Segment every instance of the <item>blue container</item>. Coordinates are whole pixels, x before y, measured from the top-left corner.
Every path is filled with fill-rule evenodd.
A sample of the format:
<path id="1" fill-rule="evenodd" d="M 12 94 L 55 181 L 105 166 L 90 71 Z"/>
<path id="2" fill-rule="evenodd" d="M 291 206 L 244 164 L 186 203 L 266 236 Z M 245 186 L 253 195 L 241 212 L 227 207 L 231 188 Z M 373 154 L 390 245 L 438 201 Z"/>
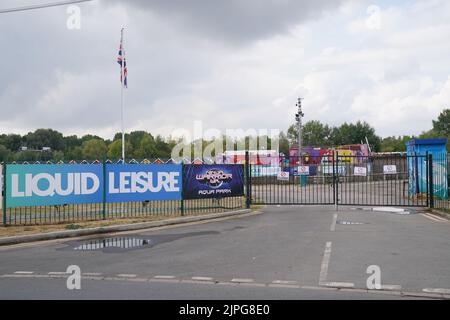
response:
<path id="1" fill-rule="evenodd" d="M 447 171 L 446 156 L 446 145 L 448 141 L 447 139 L 428 139 L 424 140 L 415 139 L 406 143 L 408 156 L 424 156 L 422 157 L 408 157 L 409 194 L 410 197 L 427 192 L 427 160 L 425 156 L 428 154 L 433 156 L 433 175 L 434 187 L 433 193 L 435 197 L 442 199 L 448 199 Z"/>

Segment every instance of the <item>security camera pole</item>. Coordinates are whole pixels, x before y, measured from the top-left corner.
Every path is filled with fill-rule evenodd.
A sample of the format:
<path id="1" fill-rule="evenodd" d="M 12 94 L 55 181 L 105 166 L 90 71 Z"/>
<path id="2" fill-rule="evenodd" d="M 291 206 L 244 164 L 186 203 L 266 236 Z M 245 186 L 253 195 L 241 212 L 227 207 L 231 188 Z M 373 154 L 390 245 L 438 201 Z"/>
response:
<path id="1" fill-rule="evenodd" d="M 296 120 L 298 124 L 298 134 L 299 152 L 298 150 L 299 158 L 299 166 L 301 166 L 303 165 L 302 160 L 303 151 L 302 138 L 302 120 L 305 115 L 304 114 L 302 110 L 302 102 L 303 98 L 298 98 L 298 102 L 296 105 L 298 108 L 298 112 L 296 115 Z"/>

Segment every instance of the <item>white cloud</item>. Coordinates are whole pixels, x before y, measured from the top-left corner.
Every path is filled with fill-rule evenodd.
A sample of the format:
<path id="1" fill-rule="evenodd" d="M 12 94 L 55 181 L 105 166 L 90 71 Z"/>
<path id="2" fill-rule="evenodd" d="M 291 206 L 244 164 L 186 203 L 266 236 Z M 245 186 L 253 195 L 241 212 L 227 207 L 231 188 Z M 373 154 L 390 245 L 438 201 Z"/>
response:
<path id="1" fill-rule="evenodd" d="M 303 95 L 307 120 L 319 120 L 334 125 L 347 121 L 365 120 L 374 126 L 380 135 L 417 134 L 430 128 L 432 119 L 445 107 L 449 107 L 450 87 L 450 44 L 446 40 L 450 38 L 450 5 L 445 1 L 402 3 L 380 6 L 381 29 L 367 29 L 368 9 L 372 2 L 351 0 L 325 14 L 319 15 L 326 2 L 321 2 L 320 10 L 309 8 L 313 14 L 306 16 L 277 11 L 276 19 L 288 16 L 289 23 L 272 22 L 260 30 L 242 28 L 246 35 L 236 35 L 235 29 L 227 30 L 225 24 L 208 31 L 199 29 L 199 25 L 180 27 L 208 10 L 185 12 L 182 24 L 174 16 L 161 13 L 161 9 L 144 10 L 121 2 L 115 5 L 105 6 L 95 3 L 82 6 L 82 31 L 68 31 L 65 26 L 67 16 L 64 9 L 50 9 L 32 13 L 8 15 L 1 22 L 0 42 L 10 44 L 3 53 L 2 71 L 9 76 L 0 78 L 0 132 L 27 132 L 40 127 L 51 127 L 69 134 L 95 133 L 110 138 L 120 127 L 119 66 L 115 63 L 121 25 L 127 24 L 126 41 L 130 87 L 126 92 L 126 128 L 148 130 L 155 134 L 169 135 L 176 128 L 191 129 L 195 120 L 203 120 L 205 128 L 274 128 L 285 129 L 293 122 L 297 97 Z M 245 27 L 250 22 L 239 20 Z M 240 17 L 255 17 L 242 13 Z M 206 28 L 206 20 L 200 23 Z"/>

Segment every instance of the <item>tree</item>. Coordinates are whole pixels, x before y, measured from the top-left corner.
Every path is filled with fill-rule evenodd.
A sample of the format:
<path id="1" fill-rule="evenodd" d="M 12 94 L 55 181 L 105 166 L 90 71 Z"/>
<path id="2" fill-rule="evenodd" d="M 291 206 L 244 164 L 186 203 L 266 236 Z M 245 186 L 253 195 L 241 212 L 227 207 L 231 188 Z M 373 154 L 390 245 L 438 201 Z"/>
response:
<path id="1" fill-rule="evenodd" d="M 83 157 L 83 148 L 80 146 L 78 146 L 67 150 L 64 155 L 64 159 L 67 160 L 81 160 Z"/>
<path id="2" fill-rule="evenodd" d="M 23 142 L 23 140 L 21 136 L 16 134 L 8 134 L 4 139 L 5 147 L 10 150 L 14 152 L 19 151 L 22 146 Z"/>
<path id="3" fill-rule="evenodd" d="M 368 123 L 359 121 L 355 124 L 351 124 L 345 123 L 338 127 L 333 128 L 331 134 L 331 141 L 332 145 L 336 146 L 352 144 L 356 144 L 365 143 L 367 138 L 371 147 L 372 151 L 379 151 L 381 144 L 381 138 L 375 134 L 375 129 L 371 127 Z"/>
<path id="4" fill-rule="evenodd" d="M 433 121 L 433 130 L 444 137 L 450 137 L 450 109 L 444 109 L 446 110 L 442 111 L 438 118 L 438 119 Z"/>
<path id="5" fill-rule="evenodd" d="M 383 152 L 405 152 L 406 150 L 406 143 L 414 138 L 410 136 L 397 137 L 393 136 L 382 139 L 380 147 L 380 151 Z"/>
<path id="6" fill-rule="evenodd" d="M 0 162 L 5 162 L 10 161 L 12 155 L 11 151 L 7 149 L 4 145 L 0 144 Z"/>
<path id="7" fill-rule="evenodd" d="M 285 156 L 289 156 L 290 148 L 289 141 L 285 133 L 282 131 L 279 136 L 279 152 L 284 154 Z"/>
<path id="8" fill-rule="evenodd" d="M 154 157 L 156 153 L 155 142 L 152 136 L 151 135 L 146 133 L 146 134 L 141 137 L 139 145 L 136 151 L 135 152 L 135 157 L 143 159 L 144 158 L 152 158 Z"/>
<path id="9" fill-rule="evenodd" d="M 107 152 L 108 158 L 114 160 L 118 159 L 122 159 L 122 141 L 120 140 L 116 140 L 110 144 Z M 132 147 L 130 143 L 126 142 L 125 146 L 126 156 L 128 158 L 132 157 Z"/>
<path id="10" fill-rule="evenodd" d="M 99 139 L 92 139 L 87 141 L 83 144 L 83 148 L 82 153 L 84 159 L 89 160 L 101 160 L 105 158 L 108 151 L 108 149 L 104 141 Z"/>
<path id="11" fill-rule="evenodd" d="M 68 136 L 64 137 L 64 141 L 66 149 L 71 149 L 77 147 L 81 147 L 83 143 L 84 142 L 75 135 L 71 135 L 73 136 Z"/>
<path id="12" fill-rule="evenodd" d="M 42 150 L 43 147 L 48 147 L 52 149 L 52 150 L 61 151 L 65 149 L 65 142 L 62 134 L 54 130 L 50 129 L 39 129 L 32 133 L 28 133 L 24 138 L 28 147 L 37 150 Z"/>

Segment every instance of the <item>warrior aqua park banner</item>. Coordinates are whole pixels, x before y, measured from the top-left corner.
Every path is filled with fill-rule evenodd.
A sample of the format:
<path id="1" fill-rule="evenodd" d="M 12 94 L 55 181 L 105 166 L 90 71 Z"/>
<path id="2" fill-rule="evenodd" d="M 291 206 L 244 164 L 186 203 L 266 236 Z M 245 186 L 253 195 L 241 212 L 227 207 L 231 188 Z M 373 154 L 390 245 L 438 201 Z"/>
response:
<path id="1" fill-rule="evenodd" d="M 187 165 L 184 169 L 184 178 L 183 182 L 184 188 L 184 199 L 220 198 L 242 196 L 244 195 L 244 165 Z"/>
<path id="2" fill-rule="evenodd" d="M 182 196 L 182 166 L 174 164 L 159 165 L 117 164 L 108 164 L 106 167 L 106 179 L 107 187 L 106 202 L 123 202 L 165 200 L 181 200 Z"/>
<path id="3" fill-rule="evenodd" d="M 102 165 L 8 165 L 6 176 L 7 187 L 6 198 L 7 207 L 17 207 L 40 206 L 85 203 L 101 203 L 103 200 L 103 170 Z"/>

